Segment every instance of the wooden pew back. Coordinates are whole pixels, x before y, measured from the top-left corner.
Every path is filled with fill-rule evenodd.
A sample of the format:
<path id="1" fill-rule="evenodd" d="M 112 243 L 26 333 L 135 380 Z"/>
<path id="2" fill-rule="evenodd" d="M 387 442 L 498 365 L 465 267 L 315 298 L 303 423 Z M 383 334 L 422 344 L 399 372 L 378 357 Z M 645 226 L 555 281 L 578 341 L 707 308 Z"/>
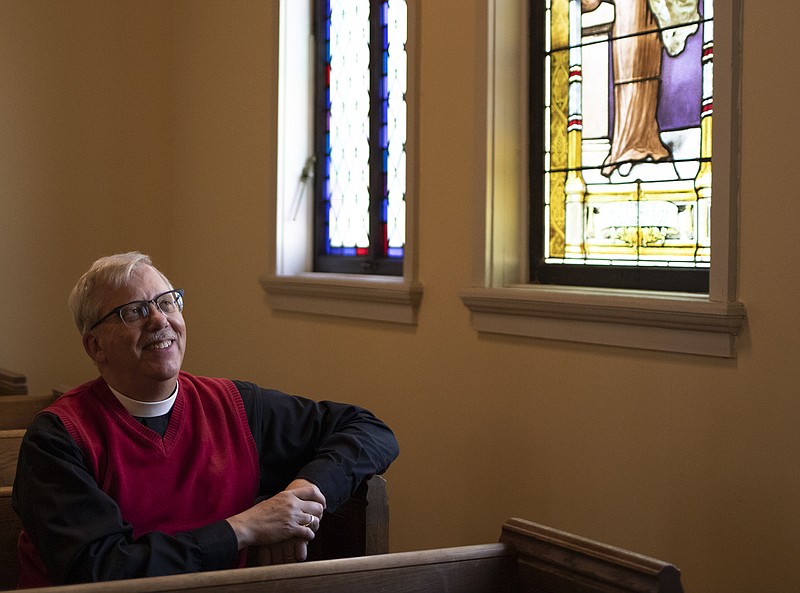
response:
<path id="1" fill-rule="evenodd" d="M 46 407 L 56 399 L 58 395 L 52 394 L 47 395 L 16 395 L 0 396 L 0 430 L 17 429 L 24 429 L 28 427 L 37 413 Z"/>
<path id="2" fill-rule="evenodd" d="M 498 543 L 416 552 L 410 552 L 272 566 L 78 585 L 31 589 L 31 593 L 257 593 L 271 592 L 292 593 L 429 593 L 439 591 L 449 591 L 455 593 L 514 593 L 515 553 L 513 547 Z"/>
<path id="3" fill-rule="evenodd" d="M 11 507 L 11 486 L 0 486 L 0 590 L 16 588 L 19 571 L 19 565 L 17 551 L 18 538 L 21 531 L 21 523 L 18 517 Z"/>
<path id="4" fill-rule="evenodd" d="M 16 470 L 17 461 L 20 445 L 26 430 L 0 430 L 0 486 L 12 486 Z"/>
<path id="5" fill-rule="evenodd" d="M 0 395 L 14 395 L 27 394 L 27 378 L 24 374 L 0 367 Z"/>
<path id="6" fill-rule="evenodd" d="M 344 593 L 379 591 L 383 593 L 428 593 L 435 590 L 463 593 L 683 593 L 679 570 L 667 563 L 519 519 L 511 519 L 503 525 L 500 543 L 380 555 L 268 567 L 262 567 L 50 588 L 33 590 L 38 593 L 260 593 L 267 591 L 286 593 Z"/>
<path id="7" fill-rule="evenodd" d="M 515 548 L 518 558 L 517 585 L 520 591 L 542 593 L 592 593 L 597 592 L 632 593 L 683 593 L 679 570 L 673 565 L 609 545 L 520 519 L 511 519 L 503 525 L 500 541 Z"/>

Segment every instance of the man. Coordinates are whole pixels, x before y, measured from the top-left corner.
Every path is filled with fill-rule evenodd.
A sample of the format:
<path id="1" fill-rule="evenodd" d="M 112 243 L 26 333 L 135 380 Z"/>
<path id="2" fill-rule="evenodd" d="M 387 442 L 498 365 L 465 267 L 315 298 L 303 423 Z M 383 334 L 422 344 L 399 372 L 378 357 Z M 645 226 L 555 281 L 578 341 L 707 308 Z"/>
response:
<path id="1" fill-rule="evenodd" d="M 302 561 L 326 508 L 333 509 L 346 500 L 364 479 L 384 471 L 398 454 L 397 442 L 387 426 L 363 408 L 290 396 L 245 382 L 194 376 L 181 370 L 186 340 L 182 290 L 176 290 L 146 255 L 135 252 L 101 258 L 81 277 L 70 295 L 70 306 L 87 352 L 99 370 L 100 377 L 67 393 L 35 418 L 22 442 L 12 503 L 24 524 L 19 546 L 21 567 L 20 588 L 213 570 L 242 566 L 248 546 L 259 546 L 259 557 L 273 563 Z"/>

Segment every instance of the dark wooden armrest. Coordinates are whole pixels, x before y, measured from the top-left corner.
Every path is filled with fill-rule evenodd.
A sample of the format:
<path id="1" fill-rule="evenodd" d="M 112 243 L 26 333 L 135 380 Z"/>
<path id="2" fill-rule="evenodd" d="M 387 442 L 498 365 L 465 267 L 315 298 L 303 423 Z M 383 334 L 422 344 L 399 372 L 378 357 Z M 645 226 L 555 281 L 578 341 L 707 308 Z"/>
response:
<path id="1" fill-rule="evenodd" d="M 389 520 L 388 499 L 385 479 L 380 476 L 374 476 L 369 480 L 363 482 L 354 495 L 334 512 L 325 514 L 315 538 L 308 547 L 308 560 L 318 560 L 352 557 L 388 553 L 388 524 Z"/>

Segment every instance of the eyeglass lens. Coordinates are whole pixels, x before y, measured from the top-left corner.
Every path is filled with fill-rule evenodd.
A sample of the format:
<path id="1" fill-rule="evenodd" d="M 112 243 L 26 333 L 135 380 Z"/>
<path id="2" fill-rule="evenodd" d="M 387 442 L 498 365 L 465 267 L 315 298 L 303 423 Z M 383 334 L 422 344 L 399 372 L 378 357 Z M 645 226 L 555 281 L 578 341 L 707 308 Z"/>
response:
<path id="1" fill-rule="evenodd" d="M 183 306 L 182 296 L 179 291 L 171 291 L 160 295 L 150 301 L 139 301 L 131 303 L 121 308 L 119 312 L 123 322 L 127 324 L 134 324 L 139 322 L 149 316 L 150 310 L 150 303 L 154 303 L 157 309 L 165 315 L 173 314 L 182 310 Z"/>

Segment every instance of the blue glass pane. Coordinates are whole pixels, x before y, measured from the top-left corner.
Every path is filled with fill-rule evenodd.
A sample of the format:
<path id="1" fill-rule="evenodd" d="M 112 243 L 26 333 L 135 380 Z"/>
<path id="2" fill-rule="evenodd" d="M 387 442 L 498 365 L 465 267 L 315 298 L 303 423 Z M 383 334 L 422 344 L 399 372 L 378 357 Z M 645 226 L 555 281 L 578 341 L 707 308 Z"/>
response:
<path id="1" fill-rule="evenodd" d="M 325 157 L 322 166 L 327 252 L 336 255 L 365 255 L 370 244 L 370 200 L 381 200 L 383 253 L 401 253 L 405 240 L 405 213 L 406 55 L 405 48 L 407 23 L 405 0 L 388 0 L 378 3 L 381 8 L 375 18 L 380 18 L 382 53 L 380 68 L 370 68 L 370 0 L 330 0 L 327 4 L 325 34 L 326 52 L 326 104 Z M 380 97 L 372 104 L 378 107 L 377 113 L 372 111 L 370 100 L 371 75 L 379 77 Z M 371 143 L 377 141 L 382 155 L 381 162 L 370 162 Z M 378 118 L 380 138 L 370 138 L 370 118 Z M 372 167 L 380 167 L 380 187 L 370 187 Z"/>
<path id="2" fill-rule="evenodd" d="M 369 172 L 370 60 L 369 45 L 370 39 L 369 0 L 330 0 L 327 25 L 328 123 L 326 144 L 329 148 L 325 165 L 325 194 L 328 204 L 328 243 L 330 253 L 348 254 L 357 247 L 369 247 Z"/>
<path id="3" fill-rule="evenodd" d="M 385 4 L 387 8 L 386 25 L 386 49 L 384 53 L 386 68 L 386 85 L 385 140 L 384 165 L 386 173 L 386 199 L 387 205 L 385 219 L 387 226 L 387 254 L 391 257 L 401 257 L 405 241 L 406 153 L 405 149 L 407 126 L 407 54 L 406 50 L 407 32 L 407 8 L 405 0 L 390 0 Z"/>

